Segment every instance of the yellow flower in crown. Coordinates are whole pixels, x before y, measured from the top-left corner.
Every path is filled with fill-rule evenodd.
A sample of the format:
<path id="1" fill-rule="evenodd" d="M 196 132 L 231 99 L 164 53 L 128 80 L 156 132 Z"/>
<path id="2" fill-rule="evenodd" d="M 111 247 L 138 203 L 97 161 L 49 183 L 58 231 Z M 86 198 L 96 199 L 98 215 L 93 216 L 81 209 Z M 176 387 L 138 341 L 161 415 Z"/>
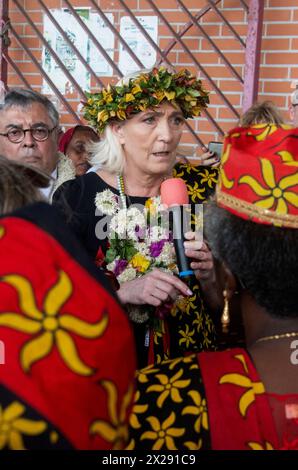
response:
<path id="1" fill-rule="evenodd" d="M 63 361 L 73 372 L 85 376 L 93 374 L 94 370 L 82 362 L 78 354 L 75 343 L 70 333 L 74 333 L 81 337 L 89 339 L 99 338 L 104 332 L 109 321 L 106 313 L 98 323 L 90 324 L 72 315 L 61 312 L 64 304 L 71 298 L 73 291 L 71 280 L 65 272 L 60 271 L 57 283 L 48 290 L 44 300 L 42 310 L 38 308 L 32 285 L 25 277 L 18 275 L 8 275 L 2 276 L 1 280 L 16 289 L 19 297 L 19 307 L 22 314 L 14 313 L 0 313 L 0 326 L 9 327 L 18 331 L 35 336 L 30 340 L 26 341 L 21 350 L 20 357 L 21 366 L 25 372 L 29 372 L 32 365 L 50 354 L 55 345 Z"/>
<path id="2" fill-rule="evenodd" d="M 19 402 L 15 401 L 11 403 L 4 410 L 0 405 L 0 451 L 6 447 L 12 450 L 25 450 L 22 435 L 33 436 L 37 436 L 43 433 L 47 427 L 47 423 L 43 421 L 35 421 L 24 418 L 23 416 L 26 410 L 25 406 Z"/>
<path id="3" fill-rule="evenodd" d="M 107 90 L 103 90 L 103 101 L 107 103 L 109 103 L 113 101 L 113 97 L 111 91 L 111 90 L 108 86 Z"/>
<path id="4" fill-rule="evenodd" d="M 263 186 L 260 182 L 250 175 L 244 175 L 239 180 L 239 184 L 248 184 L 260 199 L 253 204 L 264 209 L 272 209 L 281 214 L 288 214 L 288 205 L 289 203 L 298 209 L 298 196 L 297 192 L 292 192 L 290 188 L 298 185 L 298 173 L 296 172 L 290 175 L 284 177 L 277 181 L 275 176 L 273 164 L 268 160 L 261 158 L 260 160 L 263 179 L 267 186 Z"/>
<path id="5" fill-rule="evenodd" d="M 163 90 L 158 90 L 154 93 L 154 97 L 156 97 L 156 99 L 160 102 L 164 99 L 165 95 L 165 91 Z"/>
<path id="6" fill-rule="evenodd" d="M 111 119 L 115 119 L 124 120 L 137 113 L 147 109 L 157 107 L 164 101 L 170 102 L 175 108 L 179 107 L 185 118 L 191 118 L 199 115 L 203 109 L 206 109 L 209 102 L 208 93 L 202 86 L 202 82 L 185 69 L 177 73 L 172 73 L 163 67 L 159 67 L 147 72 L 116 85 L 109 85 L 105 90 L 104 88 L 97 93 L 86 93 L 88 99 L 84 104 L 84 118 L 101 133 Z"/>
<path id="7" fill-rule="evenodd" d="M 99 121 L 103 121 L 104 122 L 109 119 L 109 113 L 105 110 L 101 111 L 100 111 L 97 116 L 97 120 Z"/>
<path id="8" fill-rule="evenodd" d="M 129 264 L 138 271 L 143 273 L 146 272 L 150 265 L 150 261 L 142 255 L 138 253 L 137 253 L 131 259 Z"/>

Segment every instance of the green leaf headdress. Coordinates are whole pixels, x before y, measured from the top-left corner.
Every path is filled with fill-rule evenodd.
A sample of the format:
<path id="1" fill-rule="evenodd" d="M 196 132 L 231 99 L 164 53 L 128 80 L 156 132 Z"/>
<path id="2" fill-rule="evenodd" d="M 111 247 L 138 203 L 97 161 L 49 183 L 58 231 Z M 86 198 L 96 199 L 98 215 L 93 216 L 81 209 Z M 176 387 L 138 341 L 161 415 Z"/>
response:
<path id="1" fill-rule="evenodd" d="M 152 107 L 156 107 L 166 101 L 171 103 L 175 107 L 180 108 L 185 118 L 192 118 L 200 115 L 202 110 L 207 108 L 209 101 L 208 92 L 203 88 L 201 80 L 197 79 L 190 71 L 184 69 L 175 74 L 162 67 L 153 69 L 153 70 L 147 73 L 142 73 L 135 78 L 129 79 L 128 83 L 124 83 L 118 86 L 109 85 L 97 93 L 87 93 L 88 100 L 84 105 L 84 118 L 101 133 L 103 132 L 108 123 L 114 120 L 125 120 L 133 115 Z"/>

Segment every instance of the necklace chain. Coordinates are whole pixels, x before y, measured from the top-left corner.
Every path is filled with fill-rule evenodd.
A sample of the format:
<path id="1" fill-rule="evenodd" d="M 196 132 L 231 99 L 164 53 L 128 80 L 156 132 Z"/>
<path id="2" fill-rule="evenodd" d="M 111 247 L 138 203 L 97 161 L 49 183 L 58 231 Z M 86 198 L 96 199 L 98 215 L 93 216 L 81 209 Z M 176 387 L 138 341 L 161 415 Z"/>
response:
<path id="1" fill-rule="evenodd" d="M 279 334 L 268 336 L 258 338 L 255 342 L 255 343 L 272 340 L 276 340 L 284 338 L 298 337 L 298 332 L 286 332 L 288 333 Z"/>
<path id="2" fill-rule="evenodd" d="M 117 178 L 117 184 L 120 197 L 121 205 L 123 209 L 127 209 L 127 205 L 125 193 L 124 180 L 122 175 L 118 173 Z"/>

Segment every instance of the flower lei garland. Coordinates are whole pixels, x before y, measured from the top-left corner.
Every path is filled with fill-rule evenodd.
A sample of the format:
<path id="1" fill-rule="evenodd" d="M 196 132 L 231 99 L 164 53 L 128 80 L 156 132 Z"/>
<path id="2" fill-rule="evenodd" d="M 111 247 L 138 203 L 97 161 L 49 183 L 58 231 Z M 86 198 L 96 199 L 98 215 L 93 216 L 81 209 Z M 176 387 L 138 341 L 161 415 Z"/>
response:
<path id="1" fill-rule="evenodd" d="M 109 121 L 117 119 L 122 120 L 126 120 L 131 116 L 152 107 L 157 107 L 164 101 L 168 101 L 174 106 L 181 109 L 185 118 L 192 118 L 201 114 L 202 109 L 206 109 L 209 102 L 208 92 L 203 88 L 201 80 L 197 79 L 190 71 L 184 69 L 175 74 L 162 67 L 159 68 L 154 68 L 151 72 L 143 73 L 135 78 L 131 78 L 128 83 L 124 83 L 118 86 L 109 85 L 97 93 L 86 93 L 88 98 L 87 102 L 83 103 L 84 107 L 84 118 L 101 133 L 105 128 Z"/>
<path id="2" fill-rule="evenodd" d="M 162 269 L 171 274 L 177 273 L 175 254 L 172 248 L 171 234 L 167 228 L 163 226 L 162 215 L 162 206 L 159 197 L 154 197 L 147 200 L 143 211 L 134 205 L 127 208 L 121 208 L 120 198 L 108 189 L 96 194 L 95 201 L 96 208 L 104 215 L 111 216 L 109 227 L 109 247 L 105 255 L 106 268 L 114 274 L 120 284 L 137 278 L 156 268 Z M 143 323 L 149 320 L 151 309 L 147 306 L 137 306 L 129 305 L 128 309 L 131 320 L 138 323 Z M 162 319 L 165 312 L 160 311 L 158 314 Z"/>
<path id="3" fill-rule="evenodd" d="M 66 181 L 70 180 L 75 179 L 76 175 L 76 172 L 75 167 L 71 159 L 61 152 L 58 152 L 57 174 L 58 175 L 53 187 L 53 192 L 61 185 Z"/>

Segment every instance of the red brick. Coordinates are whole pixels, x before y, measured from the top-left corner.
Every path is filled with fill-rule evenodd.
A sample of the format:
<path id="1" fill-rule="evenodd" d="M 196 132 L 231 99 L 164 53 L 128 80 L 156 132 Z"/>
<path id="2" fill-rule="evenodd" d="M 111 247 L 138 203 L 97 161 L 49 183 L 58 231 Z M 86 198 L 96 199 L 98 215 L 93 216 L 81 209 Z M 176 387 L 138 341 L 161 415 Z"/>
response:
<path id="1" fill-rule="evenodd" d="M 297 24 L 289 23 L 284 23 L 280 24 L 268 24 L 267 27 L 267 36 L 297 36 L 298 26 Z"/>
<path id="2" fill-rule="evenodd" d="M 272 65 L 273 64 L 295 64 L 296 61 L 297 63 L 297 53 L 294 53 L 288 52 L 285 54 L 277 53 L 269 52 L 271 53 L 266 53 L 266 64 Z"/>
<path id="3" fill-rule="evenodd" d="M 233 51 L 244 51 L 244 48 L 238 40 L 236 39 L 229 38 L 221 39 L 216 38 L 215 40 L 214 38 L 214 42 L 218 48 L 222 51 L 228 50 Z M 204 50 L 212 50 L 213 48 L 209 41 L 208 42 L 206 38 L 202 40 L 201 49 Z"/>
<path id="4" fill-rule="evenodd" d="M 239 35 L 245 37 L 247 33 L 247 24 L 241 24 L 239 25 L 233 25 L 234 28 Z M 222 26 L 222 31 L 221 36 L 232 36 L 232 34 L 229 28 L 225 25 Z"/>
<path id="5" fill-rule="evenodd" d="M 192 53 L 200 64 L 211 64 L 213 65 L 218 63 L 219 58 L 218 54 L 214 53 L 204 53 L 198 52 L 200 53 Z M 188 63 L 188 62 L 192 63 L 192 59 L 191 59 L 189 54 L 185 52 L 181 53 L 178 53 L 178 59 L 179 63 Z"/>
<path id="6" fill-rule="evenodd" d="M 261 99 L 271 99 L 279 104 L 280 108 L 286 108 L 288 99 L 288 88 L 291 80 L 298 77 L 296 54 L 298 47 L 298 26 L 292 22 L 298 20 L 298 9 L 297 0 L 282 0 L 282 9 L 280 0 L 267 0 L 265 10 L 260 77 Z M 193 25 L 183 37 L 187 45 L 228 98 L 240 112 L 242 97 L 242 85 L 235 80 L 225 65 L 217 64 L 218 58 L 209 44 Z M 202 24 L 217 45 L 236 66 L 238 73 L 243 76 L 245 56 L 241 45 L 233 36 L 214 11 L 209 11 L 203 18 Z M 247 31 L 247 16 L 237 0 L 222 0 L 219 5 L 226 18 L 233 23 L 234 28 L 245 38 Z M 154 0 L 155 5 L 161 8 L 164 15 L 171 23 L 175 31 L 181 32 L 189 18 L 185 13 L 181 13 L 176 0 Z M 224 103 L 221 98 L 212 94 L 210 112 L 213 117 L 225 131 L 236 125 L 237 120 Z M 42 82 L 35 65 L 21 62 L 24 57 L 28 62 L 28 56 L 21 51 L 19 45 L 13 39 L 11 53 L 21 69 L 25 71 L 29 82 L 35 87 L 40 88 Z M 10 18 L 20 35 L 27 34 L 34 37 L 23 38 L 30 48 L 37 48 L 35 34 L 12 2 L 10 9 Z M 191 71 L 202 78 L 205 88 L 212 88 L 194 64 L 192 65 L 181 45 L 176 43 L 170 53 L 169 58 L 177 68 L 184 62 Z M 219 136 L 206 119 L 192 120 L 192 126 L 201 138 L 207 142 Z M 114 13 L 115 24 L 118 28 L 120 17 L 128 14 L 122 10 L 119 0 L 100 0 L 100 7 L 105 11 Z M 42 14 L 37 0 L 23 0 L 24 8 L 42 32 Z M 125 4 L 134 10 L 138 7 L 138 15 L 154 15 L 155 13 L 147 0 L 126 0 Z M 172 33 L 162 22 L 159 26 L 159 44 L 164 51 L 172 41 Z M 193 16 L 206 6 L 206 0 L 184 0 L 184 4 L 191 9 Z M 68 110 L 61 108 L 62 121 L 66 126 L 75 123 Z M 197 144 L 192 134 L 185 130 L 182 140 L 192 148 Z M 64 0 L 47 0 L 48 9 L 65 7 Z M 89 0 L 73 0 L 72 5 L 81 7 L 90 6 Z M 102 80 L 105 84 L 118 81 L 118 77 L 103 77 Z M 79 97 L 73 94 L 70 104 L 76 110 Z M 9 83 L 18 82 L 17 77 L 9 71 Z M 41 61 L 41 48 L 33 53 Z M 98 89 L 93 80 L 91 85 Z"/>
<path id="7" fill-rule="evenodd" d="M 288 68 L 284 67 L 269 67 L 261 66 L 260 71 L 260 78 L 274 78 L 272 79 L 278 78 L 283 79 L 287 78 L 288 74 Z"/>
<path id="8" fill-rule="evenodd" d="M 259 96 L 259 101 L 271 100 L 272 101 L 279 107 L 282 108 L 285 106 L 286 106 L 287 98 L 286 96 L 278 95 L 274 95 L 264 93 L 260 93 Z"/>
<path id="9" fill-rule="evenodd" d="M 274 9 L 270 10 L 265 8 L 264 13 L 264 22 L 283 22 L 281 21 L 287 22 L 291 20 L 291 10 L 281 9 Z"/>
<path id="10" fill-rule="evenodd" d="M 293 6 L 297 7 L 297 1 L 295 0 L 282 0 L 284 8 L 285 7 L 289 7 Z M 268 7 L 280 7 L 281 5 L 281 1 L 279 0 L 269 0 L 269 4 Z"/>
<path id="11" fill-rule="evenodd" d="M 218 86 L 222 92 L 224 92 L 233 91 L 233 92 L 237 91 L 241 93 L 242 93 L 243 89 L 243 84 L 235 79 L 234 79 L 229 81 L 227 80 L 220 80 Z"/>
<path id="12" fill-rule="evenodd" d="M 277 51 L 282 50 L 286 52 L 289 52 L 290 48 L 290 39 L 288 38 L 263 38 L 262 41 L 262 50 L 267 51 Z"/>
<path id="13" fill-rule="evenodd" d="M 280 94 L 284 93 L 288 94 L 290 92 L 290 88 L 291 80 L 287 80 L 289 81 L 272 81 L 264 82 L 263 88 L 263 92 L 266 93 L 280 93 Z"/>

